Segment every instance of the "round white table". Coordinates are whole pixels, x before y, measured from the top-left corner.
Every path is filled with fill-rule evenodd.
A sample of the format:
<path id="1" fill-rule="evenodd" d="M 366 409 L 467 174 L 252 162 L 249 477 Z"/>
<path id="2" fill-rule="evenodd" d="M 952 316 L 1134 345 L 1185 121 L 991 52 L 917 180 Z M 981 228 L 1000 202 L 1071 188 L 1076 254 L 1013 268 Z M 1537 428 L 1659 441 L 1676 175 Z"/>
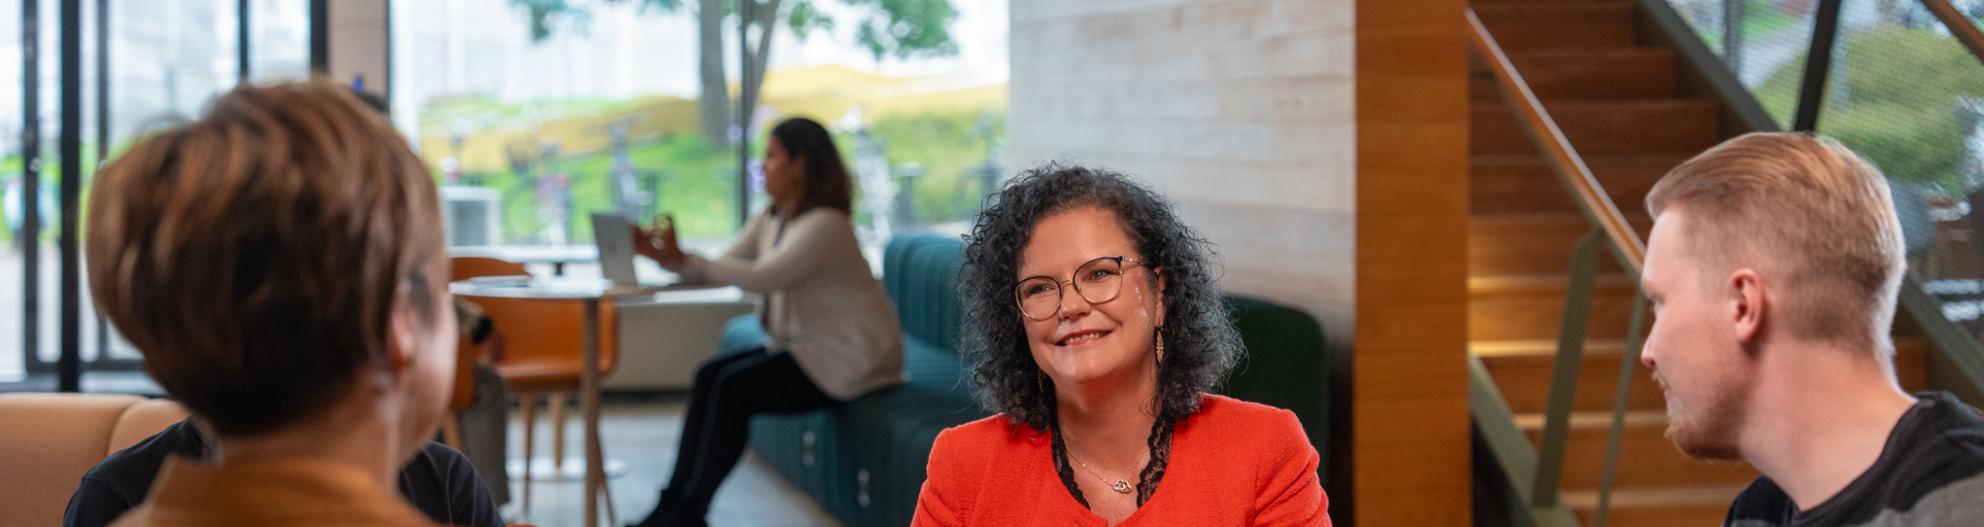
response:
<path id="1" fill-rule="evenodd" d="M 605 494 L 605 458 L 597 432 L 600 418 L 599 325 L 600 301 L 618 302 L 630 299 L 649 299 L 660 293 L 721 287 L 715 284 L 678 284 L 652 287 L 619 285 L 600 279 L 578 279 L 562 278 L 540 279 L 527 276 L 504 276 L 475 278 L 451 283 L 450 291 L 458 297 L 577 301 L 583 304 L 580 395 L 584 423 L 585 463 L 585 489 L 584 526 L 597 526 L 597 507 L 602 500 L 606 500 L 609 516 L 614 516 L 610 499 Z"/>
<path id="2" fill-rule="evenodd" d="M 597 247 L 591 243 L 566 245 L 508 245 L 486 246 L 462 246 L 449 248 L 450 257 L 486 257 L 524 264 L 543 264 L 551 266 L 554 276 L 563 277 L 567 264 L 593 263 L 599 260 Z"/>

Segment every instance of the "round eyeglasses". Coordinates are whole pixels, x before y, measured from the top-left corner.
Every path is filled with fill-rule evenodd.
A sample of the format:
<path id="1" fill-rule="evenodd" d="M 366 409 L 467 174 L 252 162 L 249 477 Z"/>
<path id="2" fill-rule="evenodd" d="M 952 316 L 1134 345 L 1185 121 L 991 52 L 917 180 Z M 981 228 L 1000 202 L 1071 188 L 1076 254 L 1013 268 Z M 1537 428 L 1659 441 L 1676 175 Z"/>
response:
<path id="1" fill-rule="evenodd" d="M 1125 256 L 1110 256 L 1093 259 L 1080 266 L 1066 283 L 1072 285 L 1077 294 L 1091 304 L 1099 304 L 1111 301 L 1119 295 L 1122 285 L 1122 276 L 1126 265 L 1143 265 L 1139 259 Z M 1022 315 L 1031 320 L 1046 320 L 1058 314 L 1062 304 L 1062 281 L 1048 276 L 1034 276 L 1020 281 L 1015 288 L 1015 298 Z"/>

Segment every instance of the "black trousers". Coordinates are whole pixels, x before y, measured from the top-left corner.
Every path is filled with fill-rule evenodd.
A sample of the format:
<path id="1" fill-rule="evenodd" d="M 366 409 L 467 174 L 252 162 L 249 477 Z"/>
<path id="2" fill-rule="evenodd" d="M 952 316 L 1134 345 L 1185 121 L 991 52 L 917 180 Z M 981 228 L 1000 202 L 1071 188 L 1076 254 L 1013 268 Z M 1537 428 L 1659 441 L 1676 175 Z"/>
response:
<path id="1" fill-rule="evenodd" d="M 705 517 L 716 490 L 740 460 L 749 436 L 749 417 L 759 414 L 794 414 L 828 407 L 839 403 L 821 391 L 803 371 L 789 353 L 770 353 L 763 348 L 719 356 L 700 365 L 692 386 L 674 470 L 655 510 L 639 525 L 706 525 Z"/>

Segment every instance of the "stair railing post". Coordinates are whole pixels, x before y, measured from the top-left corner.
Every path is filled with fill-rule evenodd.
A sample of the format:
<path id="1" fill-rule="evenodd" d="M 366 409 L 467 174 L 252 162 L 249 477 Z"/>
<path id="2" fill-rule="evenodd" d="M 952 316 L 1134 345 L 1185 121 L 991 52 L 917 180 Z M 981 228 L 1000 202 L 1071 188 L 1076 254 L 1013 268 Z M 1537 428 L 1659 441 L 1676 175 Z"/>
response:
<path id="1" fill-rule="evenodd" d="M 1580 239 L 1572 256 L 1570 279 L 1565 298 L 1562 323 L 1547 405 L 1544 430 L 1538 450 L 1538 460 L 1532 483 L 1531 506 L 1555 506 L 1560 498 L 1559 487 L 1571 416 L 1574 405 L 1593 299 L 1599 254 L 1607 238 L 1602 230 L 1594 229 Z"/>
<path id="2" fill-rule="evenodd" d="M 1621 363 L 1607 443 L 1597 505 L 1594 515 L 1594 527 L 1604 527 L 1607 523 L 1610 502 L 1615 483 L 1619 458 L 1622 447 L 1625 418 L 1628 408 L 1632 384 L 1635 380 L 1635 368 L 1640 359 L 1644 338 L 1644 328 L 1647 304 L 1644 293 L 1635 283 L 1635 291 L 1625 347 L 1621 356 Z"/>

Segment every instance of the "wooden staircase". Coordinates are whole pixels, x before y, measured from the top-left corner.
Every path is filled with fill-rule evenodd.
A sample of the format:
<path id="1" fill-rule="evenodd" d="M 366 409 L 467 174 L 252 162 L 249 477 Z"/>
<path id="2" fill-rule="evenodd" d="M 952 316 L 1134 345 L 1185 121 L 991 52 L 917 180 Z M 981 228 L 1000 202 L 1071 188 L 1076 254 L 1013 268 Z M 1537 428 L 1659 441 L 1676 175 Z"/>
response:
<path id="1" fill-rule="evenodd" d="M 1671 49 L 1638 46 L 1635 4 L 1625 0 L 1474 0 L 1473 8 L 1628 220 L 1644 237 L 1652 225 L 1642 203 L 1647 190 L 1671 167 L 1721 141 L 1721 114 L 1716 100 L 1682 95 L 1677 80 L 1680 61 Z M 1541 433 L 1572 254 L 1578 238 L 1593 229 L 1507 104 L 1495 79 L 1478 56 L 1472 78 L 1469 351 L 1482 358 L 1533 445 Z M 1660 388 L 1637 366 L 1608 523 L 1616 526 L 1716 525 L 1730 501 L 1757 473 L 1741 463 L 1712 464 L 1688 459 L 1663 438 L 1666 419 Z M 1586 525 L 1596 504 L 1613 403 L 1635 288 L 1608 251 L 1603 254 L 1573 417 L 1562 482 L 1564 500 Z M 1898 366 L 1904 387 L 1923 388 L 1925 344 L 1918 340 L 1900 340 Z"/>

